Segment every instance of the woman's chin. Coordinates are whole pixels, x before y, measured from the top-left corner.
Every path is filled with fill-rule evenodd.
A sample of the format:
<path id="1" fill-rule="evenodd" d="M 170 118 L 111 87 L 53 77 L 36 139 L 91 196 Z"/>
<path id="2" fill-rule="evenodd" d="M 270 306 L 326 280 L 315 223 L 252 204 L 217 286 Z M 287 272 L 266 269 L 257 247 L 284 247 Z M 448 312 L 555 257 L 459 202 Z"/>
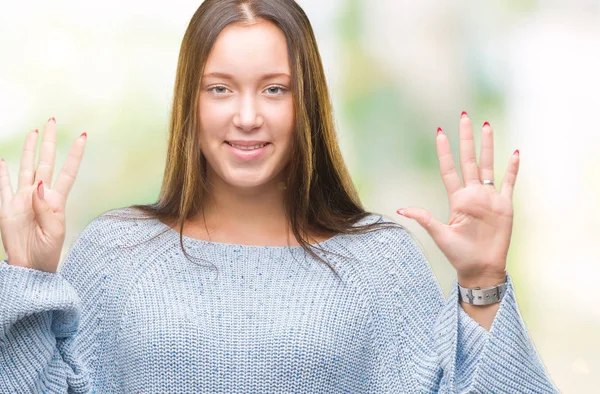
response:
<path id="1" fill-rule="evenodd" d="M 241 189 L 253 189 L 262 187 L 270 183 L 270 179 L 266 177 L 260 176 L 253 176 L 246 174 L 242 174 L 234 176 L 224 178 L 224 182 L 233 187 Z"/>
<path id="2" fill-rule="evenodd" d="M 278 184 L 281 183 L 279 178 L 276 174 L 280 173 L 280 171 L 273 171 L 272 166 L 257 166 L 254 168 L 235 168 L 231 166 L 220 167 L 223 169 L 216 173 L 212 172 L 212 177 L 210 174 L 208 179 L 214 179 L 218 182 L 211 181 L 210 183 L 217 187 L 221 183 L 237 189 L 262 189 L 265 187 L 278 187 Z"/>

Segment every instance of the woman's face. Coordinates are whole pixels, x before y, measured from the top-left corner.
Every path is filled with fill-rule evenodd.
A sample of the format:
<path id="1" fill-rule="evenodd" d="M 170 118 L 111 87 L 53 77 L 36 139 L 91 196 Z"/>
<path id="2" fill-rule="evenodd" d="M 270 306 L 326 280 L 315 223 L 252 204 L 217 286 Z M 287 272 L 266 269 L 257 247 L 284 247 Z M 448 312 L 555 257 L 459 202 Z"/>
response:
<path id="1" fill-rule="evenodd" d="M 270 184 L 276 184 L 289 160 L 293 143 L 294 121 L 294 109 L 291 88 L 291 74 L 285 37 L 281 30 L 269 22 L 261 21 L 253 25 L 232 24 L 225 28 L 218 37 L 207 60 L 203 76 L 199 101 L 200 125 L 200 147 L 206 159 L 209 179 L 212 184 L 219 184 L 221 180 L 234 187 L 249 188 Z"/>

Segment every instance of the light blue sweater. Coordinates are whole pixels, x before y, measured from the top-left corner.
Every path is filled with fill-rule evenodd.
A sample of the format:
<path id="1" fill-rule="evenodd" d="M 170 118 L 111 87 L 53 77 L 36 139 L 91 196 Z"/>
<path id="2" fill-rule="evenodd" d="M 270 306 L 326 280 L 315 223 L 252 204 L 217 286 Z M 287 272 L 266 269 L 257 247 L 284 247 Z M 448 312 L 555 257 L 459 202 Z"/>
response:
<path id="1" fill-rule="evenodd" d="M 328 393 L 557 393 L 537 354 L 517 308 L 510 275 L 506 292 L 490 333 L 466 314 L 457 299 L 457 281 L 446 301 L 428 262 L 407 231 L 398 228 L 381 230 L 361 235 L 338 235 L 321 243 L 322 247 L 345 256 L 323 255 L 342 277 L 342 284 L 327 266 L 306 254 L 301 247 L 248 246 L 210 242 L 184 237 L 186 249 L 192 256 L 205 258 L 218 267 L 219 274 L 206 263 L 187 260 L 180 249 L 178 232 L 171 229 L 150 241 L 130 248 L 124 247 L 145 241 L 169 227 L 157 220 L 127 221 L 101 215 L 88 225 L 72 246 L 58 273 L 49 273 L 0 263 L 0 393 Z M 382 217 L 373 215 L 364 220 L 376 220 Z"/>

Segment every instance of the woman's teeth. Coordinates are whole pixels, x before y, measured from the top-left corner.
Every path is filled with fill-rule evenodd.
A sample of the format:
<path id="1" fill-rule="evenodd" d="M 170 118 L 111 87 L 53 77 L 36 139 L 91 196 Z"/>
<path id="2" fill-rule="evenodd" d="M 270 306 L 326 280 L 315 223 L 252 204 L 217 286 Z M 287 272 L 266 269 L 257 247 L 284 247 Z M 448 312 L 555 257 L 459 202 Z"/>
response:
<path id="1" fill-rule="evenodd" d="M 233 144 L 229 142 L 226 143 L 229 144 L 229 145 L 238 149 L 245 150 L 251 150 L 258 149 L 263 147 L 268 144 L 267 143 L 259 145 L 251 146 L 242 146 Z"/>

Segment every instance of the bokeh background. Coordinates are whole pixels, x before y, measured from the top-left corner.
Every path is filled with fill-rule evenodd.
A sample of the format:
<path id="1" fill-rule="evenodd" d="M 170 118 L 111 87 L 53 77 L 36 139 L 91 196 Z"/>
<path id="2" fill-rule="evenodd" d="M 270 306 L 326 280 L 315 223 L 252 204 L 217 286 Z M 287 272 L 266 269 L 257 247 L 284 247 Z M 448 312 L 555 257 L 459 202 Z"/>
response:
<path id="1" fill-rule="evenodd" d="M 600 294 L 597 287 L 600 274 L 600 135 L 597 116 L 600 108 L 600 6 L 598 0 L 414 1 L 383 0 L 299 0 L 312 22 L 318 40 L 333 99 L 340 144 L 366 209 L 392 217 L 406 225 L 420 242 L 446 295 L 455 277 L 454 270 L 423 229 L 415 223 L 394 214 L 397 208 L 413 205 L 425 207 L 444 221 L 448 216 L 447 196 L 438 171 L 434 136 L 439 125 L 448 133 L 457 159 L 459 114 L 466 109 L 477 126 L 488 120 L 495 130 L 496 180 L 499 185 L 513 150 L 521 149 L 521 167 L 514 196 L 515 222 L 508 269 L 515 281 L 518 304 L 536 347 L 555 384 L 565 393 L 593 393 L 600 375 Z M 64 254 L 87 223 L 104 211 L 137 203 L 156 201 L 164 167 L 173 84 L 180 42 L 189 21 L 201 1 L 177 0 L 162 2 L 105 0 L 100 2 L 30 0 L 3 4 L 0 20 L 0 155 L 8 162 L 14 186 L 25 135 L 54 115 L 58 125 L 57 172 L 62 167 L 72 141 L 83 131 L 89 133 L 85 156 L 67 206 L 68 226 Z"/>

